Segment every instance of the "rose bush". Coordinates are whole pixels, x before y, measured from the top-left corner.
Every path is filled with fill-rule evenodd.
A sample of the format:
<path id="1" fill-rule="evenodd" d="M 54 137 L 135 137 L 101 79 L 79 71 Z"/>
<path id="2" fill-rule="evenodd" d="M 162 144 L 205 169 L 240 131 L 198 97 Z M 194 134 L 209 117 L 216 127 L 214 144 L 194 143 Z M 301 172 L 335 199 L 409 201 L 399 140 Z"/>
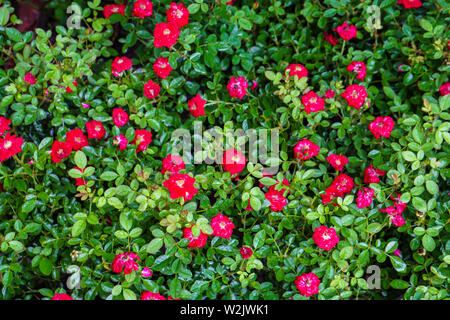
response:
<path id="1" fill-rule="evenodd" d="M 47 28 L 19 32 L 20 19 L 8 0 L 0 8 L 0 274 L 2 299 L 396 299 L 447 299 L 450 261 L 448 164 L 450 133 L 448 66 L 449 37 L 446 1 L 393 0 L 379 1 L 225 1 L 78 1 L 82 15 L 79 28 L 67 28 L 67 2 L 53 0 L 42 9 L 53 13 Z M 248 149 L 239 148 L 248 141 L 227 135 L 229 129 L 279 129 L 280 153 L 270 155 L 268 163 L 280 165 L 276 175 L 266 173 L 261 163 L 252 163 Z M 225 133 L 227 139 L 198 154 L 175 154 L 172 133 L 183 128 L 192 132 L 196 121 Z M 369 266 L 379 267 L 380 286 L 374 288 Z M 217 152 L 224 165 L 206 163 Z"/>

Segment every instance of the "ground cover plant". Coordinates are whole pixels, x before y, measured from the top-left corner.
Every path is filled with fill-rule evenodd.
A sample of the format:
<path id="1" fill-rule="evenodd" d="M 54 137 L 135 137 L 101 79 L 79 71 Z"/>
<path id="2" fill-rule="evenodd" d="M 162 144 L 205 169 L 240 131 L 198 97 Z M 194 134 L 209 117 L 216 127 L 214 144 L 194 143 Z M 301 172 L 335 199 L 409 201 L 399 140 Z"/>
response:
<path id="1" fill-rule="evenodd" d="M 348 0 L 264 1 L 233 0 L 133 1 L 34 1 L 29 3 L 1 1 L 0 14 L 0 299 L 148 300 L 191 299 L 301 300 L 306 299 L 448 299 L 450 251 L 448 180 L 450 108 L 448 4 L 445 0 L 352 1 Z M 235 135 L 237 129 L 260 134 L 256 138 Z M 255 156 L 261 148 L 269 150 L 265 160 Z M 214 141 L 207 129 L 224 135 Z M 174 139 L 178 132 L 188 133 L 187 139 Z"/>

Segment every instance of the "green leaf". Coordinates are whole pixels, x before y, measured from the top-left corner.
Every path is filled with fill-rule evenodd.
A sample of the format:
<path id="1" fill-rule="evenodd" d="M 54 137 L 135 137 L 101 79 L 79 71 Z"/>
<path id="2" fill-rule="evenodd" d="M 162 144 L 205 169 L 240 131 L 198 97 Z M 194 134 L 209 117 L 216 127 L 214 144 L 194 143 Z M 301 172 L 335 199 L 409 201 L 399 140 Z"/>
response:
<path id="1" fill-rule="evenodd" d="M 135 293 L 132 290 L 128 289 L 123 289 L 123 293 L 125 301 L 126 300 L 137 300 Z"/>
<path id="2" fill-rule="evenodd" d="M 257 198 L 253 196 L 251 196 L 250 199 L 250 204 L 253 209 L 253 210 L 258 211 L 261 209 L 261 201 Z"/>
<path id="3" fill-rule="evenodd" d="M 22 205 L 22 209 L 21 207 L 23 213 L 28 213 L 32 211 L 36 206 L 36 201 L 35 199 L 32 199 L 25 201 L 26 202 Z"/>
<path id="4" fill-rule="evenodd" d="M 256 249 L 261 247 L 264 243 L 266 236 L 266 234 L 264 230 L 260 230 L 255 236 L 253 240 L 253 247 L 256 248 Z"/>
<path id="5" fill-rule="evenodd" d="M 120 225 L 127 231 L 129 231 L 132 227 L 133 223 L 133 219 L 125 212 L 122 212 L 119 217 Z"/>
<path id="6" fill-rule="evenodd" d="M 403 151 L 402 154 L 403 158 L 407 161 L 412 162 L 416 160 L 417 159 L 415 154 L 413 152 L 409 151 Z"/>
<path id="7" fill-rule="evenodd" d="M 68 173 L 70 177 L 77 179 L 77 178 L 81 178 L 83 177 L 83 173 L 80 170 L 76 169 L 70 169 Z"/>
<path id="8" fill-rule="evenodd" d="M 119 210 L 122 209 L 123 209 L 124 206 L 122 202 L 119 198 L 115 197 L 112 197 L 107 199 L 108 204 Z"/>
<path id="9" fill-rule="evenodd" d="M 390 286 L 395 289 L 405 289 L 411 286 L 410 285 L 408 282 L 407 282 L 403 280 L 397 279 L 390 281 Z"/>
<path id="10" fill-rule="evenodd" d="M 239 18 L 239 25 L 245 30 L 251 30 L 252 28 L 252 24 L 249 20 L 245 18 L 241 18 L 240 20 Z"/>
<path id="11" fill-rule="evenodd" d="M 382 227 L 383 226 L 379 223 L 372 223 L 368 225 L 367 230 L 368 232 L 372 233 L 376 233 L 380 231 Z"/>
<path id="12" fill-rule="evenodd" d="M 427 180 L 426 183 L 426 188 L 429 193 L 433 195 L 438 194 L 439 192 L 439 188 L 436 182 L 435 182 L 431 180 Z"/>
<path id="13" fill-rule="evenodd" d="M 0 26 L 2 26 L 6 25 L 9 19 L 10 13 L 9 15 L 9 11 L 7 7 L 8 6 L 2 6 L 0 9 Z"/>
<path id="14" fill-rule="evenodd" d="M 267 177 L 264 177 L 260 179 L 260 183 L 261 183 L 266 186 L 271 186 L 276 184 L 278 182 L 275 179 Z"/>
<path id="15" fill-rule="evenodd" d="M 42 273 L 47 276 L 51 274 L 53 267 L 53 266 L 52 262 L 48 259 L 44 257 L 41 257 L 39 264 L 39 268 Z"/>
<path id="16" fill-rule="evenodd" d="M 85 154 L 80 150 L 75 153 L 75 163 L 80 169 L 84 169 L 86 167 L 87 163 L 87 159 Z"/>
<path id="17" fill-rule="evenodd" d="M 405 262 L 400 258 L 396 256 L 390 256 L 390 259 L 393 266 L 396 271 L 401 272 L 405 271 L 407 266 Z"/>
<path id="18" fill-rule="evenodd" d="M 147 246 L 147 253 L 148 253 L 152 254 L 157 252 L 158 251 L 159 251 L 163 244 L 163 239 L 161 238 L 154 238 Z"/>
<path id="19" fill-rule="evenodd" d="M 79 220 L 77 221 L 76 221 L 72 228 L 72 237 L 77 237 L 85 230 L 86 226 L 87 225 L 86 220 Z"/>
<path id="20" fill-rule="evenodd" d="M 427 251 L 431 252 L 435 249 L 436 245 L 434 239 L 430 236 L 427 234 L 425 234 L 422 239 L 422 243 L 424 247 Z"/>
<path id="21" fill-rule="evenodd" d="M 194 4 L 190 4 L 187 9 L 188 9 L 188 10 L 190 14 L 194 14 L 198 12 L 200 9 L 200 5 L 196 3 L 192 3 Z"/>
<path id="22" fill-rule="evenodd" d="M 419 197 L 413 197 L 412 202 L 413 205 L 415 209 L 422 212 L 426 212 L 427 210 L 427 206 L 425 200 Z"/>
<path id="23" fill-rule="evenodd" d="M 19 252 L 20 252 L 24 250 L 24 246 L 21 242 L 16 240 L 13 240 L 8 243 L 9 245 L 14 251 Z"/>
<path id="24" fill-rule="evenodd" d="M 22 41 L 22 35 L 20 31 L 15 28 L 8 28 L 10 27 L 6 28 L 6 33 L 9 38 L 15 42 L 19 42 Z"/>
<path id="25" fill-rule="evenodd" d="M 118 174 L 112 171 L 106 171 L 102 173 L 100 177 L 101 179 L 107 181 L 111 181 L 117 178 L 118 176 Z"/>
<path id="26" fill-rule="evenodd" d="M 346 260 L 352 257 L 353 253 L 353 247 L 351 246 L 347 246 L 342 249 L 340 253 L 340 259 L 342 259 Z"/>
<path id="27" fill-rule="evenodd" d="M 420 19 L 419 22 L 420 26 L 425 30 L 429 32 L 431 32 L 433 30 L 433 26 L 432 25 L 428 20 L 424 19 Z"/>

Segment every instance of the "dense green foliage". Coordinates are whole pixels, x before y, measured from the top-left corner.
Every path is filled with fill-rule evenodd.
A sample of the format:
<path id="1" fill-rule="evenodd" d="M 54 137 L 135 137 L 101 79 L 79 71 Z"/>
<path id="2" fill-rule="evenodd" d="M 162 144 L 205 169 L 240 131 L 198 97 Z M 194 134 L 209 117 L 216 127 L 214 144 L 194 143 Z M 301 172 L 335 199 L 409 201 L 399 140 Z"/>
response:
<path id="1" fill-rule="evenodd" d="M 441 96 L 438 88 L 448 80 L 448 5 L 445 0 L 425 1 L 420 8 L 406 9 L 394 0 L 379 1 L 321 0 L 260 1 L 236 0 L 233 5 L 207 0 L 183 0 L 191 15 L 172 49 L 153 46 L 155 23 L 164 22 L 171 0 L 153 2 L 153 16 L 142 19 L 132 16 L 133 0 L 128 3 L 125 16 L 115 15 L 106 20 L 103 14 L 104 1 L 78 2 L 82 10 L 81 29 L 67 29 L 66 1 L 48 2 L 48 12 L 55 12 L 51 27 L 22 33 L 14 28 L 19 21 L 7 0 L 0 9 L 0 115 L 12 120 L 10 132 L 25 139 L 22 152 L 0 164 L 0 259 L 1 299 L 50 299 L 55 292 L 66 292 L 76 299 L 137 299 L 145 290 L 182 299 L 304 299 L 293 284 L 296 276 L 313 271 L 321 281 L 319 293 L 308 299 L 449 299 L 450 258 L 448 165 L 449 159 L 450 95 Z M 274 179 L 262 178 L 261 165 L 248 163 L 237 182 L 220 165 L 188 164 L 183 172 L 195 177 L 198 192 L 191 201 L 170 198 L 161 169 L 163 159 L 172 152 L 171 135 L 176 129 L 185 128 L 193 132 L 194 121 L 203 121 L 203 128 L 280 129 L 280 144 L 279 171 Z M 91 120 L 102 121 L 107 133 L 103 140 L 88 139 L 90 145 L 55 164 L 49 152 L 55 140 L 64 141 L 67 130 L 84 127 Z M 195 222 L 208 232 L 210 220 L 221 212 L 237 226 L 229 240 L 211 235 L 203 248 L 188 248 L 182 229 Z M 356 180 L 353 192 L 334 203 L 323 205 L 321 197 L 337 173 L 325 159 L 330 153 L 343 154 L 350 160 L 343 171 Z M 136 272 L 125 275 L 111 272 L 111 264 L 116 254 L 133 251 L 154 274 L 146 279 Z M 370 207 L 357 209 L 356 192 L 363 185 L 364 171 L 371 164 L 386 172 L 379 183 L 369 185 L 377 195 Z M 287 206 L 280 212 L 272 211 L 263 193 L 278 180 L 288 179 L 290 186 Z M 137 128 L 152 131 L 152 141 L 147 150 L 137 154 L 132 144 L 120 152 L 111 138 L 122 133 L 132 142 Z M 335 98 L 326 100 L 325 111 L 306 114 L 299 99 L 308 86 L 322 97 L 329 88 L 336 92 Z M 340 95 L 348 85 L 357 83 L 366 86 L 369 104 L 358 110 L 349 106 Z M 330 251 L 321 250 L 312 239 L 313 230 L 321 225 L 335 228 L 341 242 Z M 403 214 L 406 224 L 396 228 L 386 213 L 378 211 L 392 204 L 389 196 L 399 193 L 407 206 Z M 330 32 L 346 21 L 358 29 L 357 37 L 348 41 L 340 39 L 336 47 L 324 39 L 323 32 Z M 368 126 L 378 116 L 391 116 L 396 124 L 389 138 L 375 139 Z M 320 146 L 319 155 L 306 161 L 295 160 L 293 148 L 304 137 Z M 244 76 L 249 83 L 248 94 L 241 100 L 230 97 L 226 87 L 231 76 Z M 133 68 L 120 77 L 111 76 L 111 62 L 119 55 L 133 59 Z M 206 100 L 205 115 L 196 119 L 189 113 L 187 101 L 199 93 Z M 308 68 L 308 77 L 299 81 L 284 76 L 285 67 L 298 62 Z M 173 70 L 165 80 L 156 76 L 151 65 L 160 57 L 167 57 Z M 368 73 L 363 83 L 345 68 L 353 61 L 365 61 Z M 381 289 L 368 289 L 367 267 L 373 265 L 380 267 Z M 112 109 L 121 106 L 130 116 L 130 122 L 119 129 L 112 121 Z M 143 95 L 143 85 L 151 79 L 162 87 L 159 96 L 151 101 Z M 372 15 L 371 4 L 378 6 L 381 29 L 370 29 L 367 25 Z M 74 167 L 85 168 L 86 186 L 76 186 Z M 244 261 L 238 250 L 243 246 L 251 247 L 255 255 Z M 23 80 L 30 71 L 38 81 L 31 86 Z M 255 90 L 249 90 L 254 79 L 259 83 Z M 228 138 L 229 147 L 239 142 Z M 246 210 L 249 200 L 254 210 Z M 401 257 L 392 253 L 399 248 Z"/>

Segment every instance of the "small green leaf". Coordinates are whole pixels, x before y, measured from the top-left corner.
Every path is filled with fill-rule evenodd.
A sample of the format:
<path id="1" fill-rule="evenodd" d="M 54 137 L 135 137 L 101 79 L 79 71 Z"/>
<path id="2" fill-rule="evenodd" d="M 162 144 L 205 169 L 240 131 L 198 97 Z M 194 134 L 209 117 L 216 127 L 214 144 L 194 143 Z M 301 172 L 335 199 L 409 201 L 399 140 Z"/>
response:
<path id="1" fill-rule="evenodd" d="M 430 252 L 434 250 L 436 246 L 434 239 L 430 236 L 426 234 L 425 234 L 422 239 L 422 243 L 425 249 Z"/>
<path id="2" fill-rule="evenodd" d="M 77 221 L 76 221 L 72 228 L 72 237 L 76 237 L 78 236 L 85 230 L 86 226 L 86 220 L 79 220 Z"/>
<path id="3" fill-rule="evenodd" d="M 409 287 L 410 285 L 409 283 L 403 280 L 397 279 L 390 281 L 390 286 L 395 289 L 405 289 Z"/>
<path id="4" fill-rule="evenodd" d="M 416 156 L 413 152 L 409 151 L 403 151 L 402 154 L 403 158 L 407 161 L 412 162 L 416 160 Z"/>
<path id="5" fill-rule="evenodd" d="M 426 182 L 426 188 L 429 193 L 433 195 L 438 194 L 439 192 L 439 188 L 436 182 L 432 181 L 433 180 L 429 180 L 427 181 Z"/>
<path id="6" fill-rule="evenodd" d="M 157 252 L 158 251 L 159 251 L 163 244 L 163 239 L 161 238 L 154 238 L 147 246 L 147 253 L 148 253 L 152 254 Z"/>
<path id="7" fill-rule="evenodd" d="M 111 181 L 117 178 L 118 176 L 118 174 L 112 171 L 106 171 L 102 173 L 100 177 L 101 179 L 107 181 Z"/>
<path id="8" fill-rule="evenodd" d="M 80 169 L 84 169 L 86 167 L 87 163 L 87 159 L 85 154 L 80 150 L 75 153 L 75 163 Z"/>

